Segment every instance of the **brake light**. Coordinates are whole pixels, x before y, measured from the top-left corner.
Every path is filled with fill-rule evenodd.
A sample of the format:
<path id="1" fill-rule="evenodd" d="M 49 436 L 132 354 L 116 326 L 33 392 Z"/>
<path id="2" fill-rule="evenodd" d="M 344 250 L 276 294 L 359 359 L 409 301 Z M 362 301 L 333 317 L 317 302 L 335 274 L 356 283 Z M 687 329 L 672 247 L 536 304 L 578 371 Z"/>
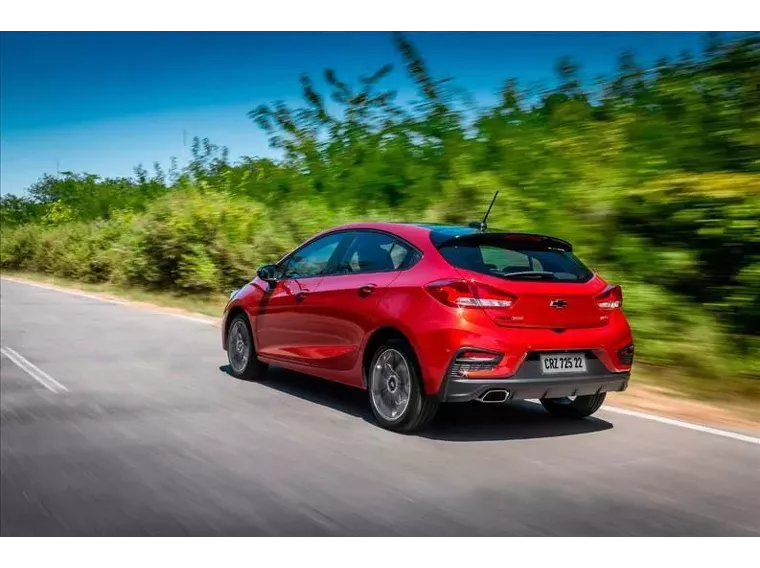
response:
<path id="1" fill-rule="evenodd" d="M 517 298 L 513 295 L 483 284 L 461 280 L 442 280 L 428 284 L 425 289 L 435 298 L 446 305 L 454 307 L 508 308 L 512 306 Z"/>
<path id="2" fill-rule="evenodd" d="M 597 306 L 601 309 L 608 310 L 613 310 L 621 308 L 623 303 L 623 296 L 621 286 L 608 286 L 601 294 L 596 297 Z"/>

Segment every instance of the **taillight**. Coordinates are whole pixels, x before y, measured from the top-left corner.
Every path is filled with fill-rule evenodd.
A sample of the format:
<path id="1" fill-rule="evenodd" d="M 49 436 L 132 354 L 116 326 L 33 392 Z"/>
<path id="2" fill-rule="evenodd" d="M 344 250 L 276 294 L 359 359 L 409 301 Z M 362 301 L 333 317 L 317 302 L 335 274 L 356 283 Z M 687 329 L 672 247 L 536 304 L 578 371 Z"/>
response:
<path id="1" fill-rule="evenodd" d="M 440 280 L 427 285 L 426 290 L 435 298 L 446 305 L 454 307 L 508 308 L 512 306 L 517 298 L 513 295 L 484 284 L 459 280 Z"/>
<path id="2" fill-rule="evenodd" d="M 598 308 L 606 310 L 613 310 L 621 308 L 623 303 L 623 296 L 621 286 L 610 286 L 595 298 Z"/>

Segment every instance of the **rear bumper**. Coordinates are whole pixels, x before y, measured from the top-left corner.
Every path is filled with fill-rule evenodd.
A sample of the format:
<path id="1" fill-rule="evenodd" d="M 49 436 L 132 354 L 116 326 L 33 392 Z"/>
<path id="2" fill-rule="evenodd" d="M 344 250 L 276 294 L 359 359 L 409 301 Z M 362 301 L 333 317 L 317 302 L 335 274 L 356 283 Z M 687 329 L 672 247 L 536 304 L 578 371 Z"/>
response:
<path id="1" fill-rule="evenodd" d="M 591 395 L 606 392 L 614 392 L 626 390 L 630 376 L 630 372 L 595 375 L 524 378 L 490 379 L 485 380 L 462 378 L 450 378 L 438 394 L 443 402 L 467 402 L 479 399 L 492 390 L 507 390 L 506 400 L 516 400 L 550 398 L 559 398 L 568 396 Z"/>
<path id="2" fill-rule="evenodd" d="M 478 376 L 468 371 L 464 372 L 456 366 L 455 358 L 438 393 L 439 398 L 445 402 L 465 402 L 480 399 L 492 390 L 505 391 L 491 397 L 500 401 L 507 400 L 518 400 L 590 395 L 608 392 L 623 391 L 627 388 L 631 370 L 615 372 L 607 368 L 593 351 L 585 351 L 586 361 L 586 372 L 579 374 L 558 374 L 548 375 L 543 373 L 538 352 L 532 352 L 527 355 L 515 374 L 507 377 L 501 376 Z"/>

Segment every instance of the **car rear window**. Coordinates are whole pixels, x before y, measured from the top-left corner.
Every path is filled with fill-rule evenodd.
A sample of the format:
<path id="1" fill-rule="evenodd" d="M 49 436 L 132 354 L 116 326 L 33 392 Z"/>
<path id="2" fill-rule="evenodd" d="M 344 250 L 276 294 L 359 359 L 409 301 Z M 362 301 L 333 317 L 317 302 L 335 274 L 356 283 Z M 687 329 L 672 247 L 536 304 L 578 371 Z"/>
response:
<path id="1" fill-rule="evenodd" d="M 443 257 L 453 266 L 471 271 L 514 280 L 549 280 L 571 282 L 586 282 L 592 277 L 591 271 L 571 252 L 533 246 L 529 247 L 516 243 L 464 243 L 443 245 L 439 250 Z"/>

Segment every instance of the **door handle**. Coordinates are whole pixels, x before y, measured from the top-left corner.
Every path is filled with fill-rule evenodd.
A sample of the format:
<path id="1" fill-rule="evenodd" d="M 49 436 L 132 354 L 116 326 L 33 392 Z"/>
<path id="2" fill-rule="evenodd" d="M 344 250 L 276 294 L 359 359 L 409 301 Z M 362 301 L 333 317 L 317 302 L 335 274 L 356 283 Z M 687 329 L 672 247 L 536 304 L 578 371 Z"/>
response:
<path id="1" fill-rule="evenodd" d="M 295 294 L 295 299 L 298 303 L 304 300 L 308 294 L 309 290 L 302 290 Z"/>
<path id="2" fill-rule="evenodd" d="M 361 286 L 358 291 L 360 296 L 363 297 L 369 296 L 374 290 L 376 286 L 375 284 L 366 284 L 368 285 Z"/>

